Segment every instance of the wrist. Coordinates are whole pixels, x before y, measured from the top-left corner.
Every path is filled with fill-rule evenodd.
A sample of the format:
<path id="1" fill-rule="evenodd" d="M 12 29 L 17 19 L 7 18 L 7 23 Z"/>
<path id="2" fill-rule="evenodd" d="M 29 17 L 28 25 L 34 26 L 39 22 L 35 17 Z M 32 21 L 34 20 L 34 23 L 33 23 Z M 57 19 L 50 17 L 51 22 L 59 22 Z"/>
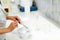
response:
<path id="1" fill-rule="evenodd" d="M 8 15 L 7 17 L 6 15 L 6 19 L 9 19 Z"/>
<path id="2" fill-rule="evenodd" d="M 9 19 L 11 19 L 10 16 L 6 16 L 7 21 Z"/>
<path id="3" fill-rule="evenodd" d="M 7 32 L 11 32 L 12 31 L 8 28 L 7 27 Z"/>
<path id="4" fill-rule="evenodd" d="M 8 32 L 11 32 L 12 30 L 13 29 L 9 27 L 7 28 Z"/>

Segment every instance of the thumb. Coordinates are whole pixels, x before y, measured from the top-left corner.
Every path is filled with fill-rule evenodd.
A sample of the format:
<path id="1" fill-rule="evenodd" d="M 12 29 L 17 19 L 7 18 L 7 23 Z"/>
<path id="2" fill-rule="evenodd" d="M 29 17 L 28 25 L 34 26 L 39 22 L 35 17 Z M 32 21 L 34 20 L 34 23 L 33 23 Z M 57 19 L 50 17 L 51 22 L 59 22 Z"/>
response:
<path id="1" fill-rule="evenodd" d="M 18 24 L 18 21 L 17 20 L 13 21 Z"/>
<path id="2" fill-rule="evenodd" d="M 15 17 L 14 19 L 13 17 L 13 21 L 16 21 Z"/>

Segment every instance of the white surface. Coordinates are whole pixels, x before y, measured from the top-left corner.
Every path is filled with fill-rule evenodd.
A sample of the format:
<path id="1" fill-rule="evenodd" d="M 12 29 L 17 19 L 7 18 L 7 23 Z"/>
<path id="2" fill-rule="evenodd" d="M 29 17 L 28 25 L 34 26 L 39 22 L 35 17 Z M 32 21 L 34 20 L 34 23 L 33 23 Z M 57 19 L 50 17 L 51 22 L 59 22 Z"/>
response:
<path id="1" fill-rule="evenodd" d="M 49 19 L 53 19 L 53 21 L 55 21 L 60 24 L 60 0 L 36 0 L 37 6 L 40 11 L 44 13 L 41 14 L 46 15 L 44 16 L 51 18 Z"/>
<path id="2" fill-rule="evenodd" d="M 29 40 L 59 40 L 60 39 L 59 36 L 60 38 L 60 33 L 58 28 L 56 27 L 58 26 L 56 26 L 43 17 L 40 15 L 38 14 L 41 12 L 37 11 L 35 12 L 31 12 L 31 14 L 17 13 L 19 14 L 14 13 L 16 14 L 12 13 L 8 14 L 10 15 L 14 15 L 12 14 L 17 15 L 21 18 L 23 24 L 27 26 L 31 31 L 32 35 L 32 38 L 30 39 L 26 39 Z M 16 28 L 13 32 L 7 33 L 7 40 L 21 40 L 17 34 Z M 7 24 L 9 24 L 11 23 L 7 22 Z M 10 22 L 11 22 L 11 21 L 10 20 Z M 7 26 L 8 26 L 9 25 L 7 25 Z"/>

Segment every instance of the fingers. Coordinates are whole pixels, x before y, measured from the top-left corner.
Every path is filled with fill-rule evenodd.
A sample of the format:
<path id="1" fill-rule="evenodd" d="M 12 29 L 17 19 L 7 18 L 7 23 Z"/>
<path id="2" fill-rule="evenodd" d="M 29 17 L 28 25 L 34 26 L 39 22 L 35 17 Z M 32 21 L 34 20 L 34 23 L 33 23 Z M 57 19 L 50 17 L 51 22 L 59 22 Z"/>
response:
<path id="1" fill-rule="evenodd" d="M 21 20 L 20 19 L 18 16 L 15 16 L 16 20 L 20 23 Z"/>
<path id="2" fill-rule="evenodd" d="M 16 26 L 18 26 L 18 22 L 16 21 L 15 21 L 12 23 Z"/>
<path id="3" fill-rule="evenodd" d="M 18 27 L 18 23 L 19 22 L 15 21 L 10 24 L 10 28 L 14 29 L 14 28 Z"/>
<path id="4" fill-rule="evenodd" d="M 8 16 L 7 18 L 11 20 L 16 21 L 17 20 L 19 24 L 21 20 L 20 19 L 18 16 Z"/>
<path id="5" fill-rule="evenodd" d="M 18 28 L 18 22 L 16 21 L 14 22 L 13 22 L 9 25 L 8 29 L 11 31 L 15 29 L 17 26 Z"/>
<path id="6" fill-rule="evenodd" d="M 15 27 L 18 26 L 18 22 L 16 21 L 15 21 L 11 23 L 11 26 Z"/>
<path id="7" fill-rule="evenodd" d="M 14 18 L 11 20 L 16 21 L 16 19 Z"/>

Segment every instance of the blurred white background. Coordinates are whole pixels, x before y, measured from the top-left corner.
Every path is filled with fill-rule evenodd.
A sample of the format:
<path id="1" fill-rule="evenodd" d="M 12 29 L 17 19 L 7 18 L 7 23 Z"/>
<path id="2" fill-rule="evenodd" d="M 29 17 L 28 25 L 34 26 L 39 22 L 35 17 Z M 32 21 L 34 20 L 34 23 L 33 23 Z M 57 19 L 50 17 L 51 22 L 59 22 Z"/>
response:
<path id="1" fill-rule="evenodd" d="M 30 12 L 30 6 L 32 6 L 32 0 L 12 0 L 12 2 L 15 2 L 15 3 L 10 3 L 11 2 L 11 0 L 10 0 L 9 3 L 8 0 L 6 0 L 8 2 L 8 4 L 6 2 L 3 2 L 3 1 L 5 1 L 5 0 L 3 0 L 3 1 L 1 0 L 2 2 L 3 7 L 6 7 L 6 5 L 7 5 L 8 8 L 11 8 L 12 11 L 9 12 L 9 15 L 13 15 L 14 16 L 14 15 L 18 15 L 23 21 L 24 24 L 27 25 L 32 30 L 32 39 L 29 40 L 60 40 L 60 29 L 58 27 L 60 27 L 60 26 L 53 25 L 56 23 L 58 24 L 60 23 L 60 0 L 35 0 L 36 1 L 36 3 L 39 10 L 36 11 Z M 20 40 L 20 38 L 18 36 L 15 32 L 16 30 L 12 32 L 9 33 L 7 33 L 8 36 L 7 36 L 7 40 Z M 25 10 L 27 10 L 25 12 L 22 13 L 22 12 L 19 12 L 17 5 L 20 4 L 21 6 L 25 7 Z M 54 21 L 54 24 L 53 24 L 53 22 L 51 22 L 47 19 L 46 18 L 48 18 L 51 19 L 52 21 Z M 10 21 L 7 21 L 7 23 L 6 26 L 9 26 L 7 24 L 10 24 Z M 24 14 L 29 13 L 27 15 Z M 46 17 L 45 19 L 44 17 Z M 43 14 L 41 15 L 41 14 Z M 6 5 L 5 4 L 6 4 Z M 4 6 L 5 5 L 5 6 Z M 43 16 L 43 17 L 42 17 Z"/>

